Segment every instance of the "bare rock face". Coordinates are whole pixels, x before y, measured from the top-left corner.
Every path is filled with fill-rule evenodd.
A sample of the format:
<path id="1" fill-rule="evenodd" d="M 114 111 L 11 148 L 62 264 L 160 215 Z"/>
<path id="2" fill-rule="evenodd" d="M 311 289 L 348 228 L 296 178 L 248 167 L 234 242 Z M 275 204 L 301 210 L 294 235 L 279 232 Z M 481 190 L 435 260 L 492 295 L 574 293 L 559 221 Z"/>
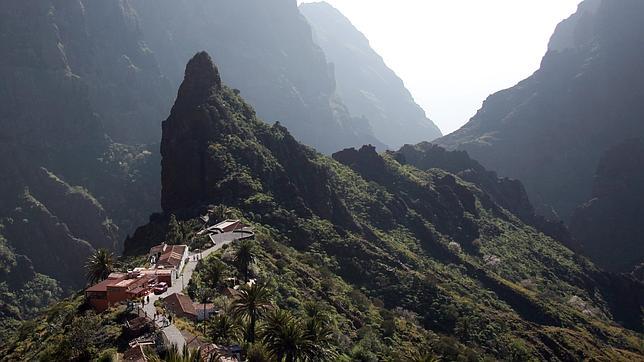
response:
<path id="1" fill-rule="evenodd" d="M 644 262 L 644 192 L 644 141 L 640 139 L 630 139 L 607 151 L 602 158 L 595 176 L 592 198 L 575 210 L 571 222 L 571 230 L 580 243 L 580 251 L 587 255 L 599 265 L 608 270 L 618 272 L 628 272 Z"/>
<path id="2" fill-rule="evenodd" d="M 535 207 L 544 214 L 553 209 L 563 220 L 569 221 L 574 209 L 592 193 L 593 176 L 604 151 L 632 136 L 644 134 L 644 105 L 642 99 L 644 89 L 644 2 L 637 0 L 586 0 L 581 4 L 577 13 L 559 26 L 539 69 L 531 76 L 513 87 L 490 96 L 476 115 L 461 129 L 435 142 L 449 149 L 465 150 L 485 167 L 505 177 L 511 177 L 522 181 Z"/>
<path id="3" fill-rule="evenodd" d="M 226 116 L 216 98 L 217 93 L 221 90 L 221 82 L 218 71 L 209 55 L 204 51 L 194 56 L 189 62 L 186 68 L 184 80 L 179 90 L 177 99 L 169 117 L 163 124 L 163 134 L 161 146 L 162 162 L 162 207 L 165 212 L 173 212 L 192 207 L 206 201 L 207 191 L 206 187 L 207 167 L 209 163 L 207 159 L 208 143 L 216 134 L 216 127 L 215 120 L 220 120 Z"/>

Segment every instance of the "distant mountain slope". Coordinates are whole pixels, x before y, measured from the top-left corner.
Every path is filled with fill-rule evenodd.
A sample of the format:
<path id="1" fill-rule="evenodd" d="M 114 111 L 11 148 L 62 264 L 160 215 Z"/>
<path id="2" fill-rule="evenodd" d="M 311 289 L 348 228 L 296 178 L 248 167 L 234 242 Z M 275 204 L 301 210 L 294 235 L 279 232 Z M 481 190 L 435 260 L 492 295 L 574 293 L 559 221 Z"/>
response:
<path id="1" fill-rule="evenodd" d="M 640 139 L 630 139 L 608 150 L 602 157 L 595 176 L 592 198 L 575 210 L 571 222 L 571 230 L 579 239 L 581 252 L 589 256 L 605 269 L 620 272 L 629 272 L 636 266 L 644 264 L 644 141 Z"/>
<path id="2" fill-rule="evenodd" d="M 424 346 L 449 360 L 463 358 L 460 342 L 472 349 L 472 354 L 500 358 L 567 360 L 599 357 L 618 361 L 641 357 L 641 338 L 613 324 L 617 321 L 632 329 L 641 330 L 641 284 L 633 280 L 605 274 L 552 239 L 530 227 L 502 207 L 476 185 L 438 168 L 424 171 L 397 161 L 391 153 L 377 154 L 373 145 L 336 152 L 332 160 L 297 142 L 283 126 L 264 124 L 235 92 L 221 83 L 220 75 L 207 54 L 199 53 L 189 62 L 172 112 L 163 125 L 162 196 L 164 214 L 155 216 L 126 242 L 126 254 L 139 254 L 165 238 L 171 213 L 188 222 L 212 205 L 224 205 L 258 228 L 258 241 L 269 258 L 257 262 L 271 268 L 269 260 L 281 260 L 276 266 L 288 271 L 291 257 L 307 267 L 307 275 L 284 271 L 262 274 L 275 285 L 281 301 L 300 293 L 327 302 L 347 323 L 342 325 L 345 353 L 355 344 L 366 346 L 371 337 L 380 347 L 369 352 L 378 360 L 388 360 L 400 343 L 412 343 L 418 351 Z M 396 327 L 395 340 L 384 335 L 364 310 L 353 310 L 354 301 L 344 302 L 341 291 L 320 280 L 337 278 L 368 297 L 363 300 L 379 300 L 382 315 L 401 308 L 414 314 L 417 325 L 428 333 L 456 338 L 451 353 L 417 333 L 413 338 Z M 296 293 L 280 287 L 287 284 L 299 286 Z"/>
<path id="3" fill-rule="evenodd" d="M 381 57 L 371 47 L 368 40 L 344 15 L 326 2 L 300 4 L 300 10 L 312 26 L 315 38 L 324 51 L 334 70 L 339 95 L 353 115 L 366 117 L 372 126 L 375 136 L 393 149 L 397 149 L 405 144 L 413 144 L 425 141 L 431 141 L 442 135 L 437 126 L 427 118 L 423 109 L 417 104 L 399 77 L 386 65 Z"/>
<path id="4" fill-rule="evenodd" d="M 205 50 L 211 52 L 224 71 L 226 81 L 232 86 L 241 90 L 243 95 L 255 104 L 259 115 L 269 122 L 279 121 L 288 126 L 299 140 L 326 153 L 331 153 L 345 147 L 367 143 L 382 144 L 373 135 L 368 123 L 362 119 L 352 117 L 335 93 L 335 77 L 321 49 L 314 43 L 309 25 L 299 12 L 295 2 L 288 0 L 130 0 L 131 5 L 136 9 L 147 45 L 154 51 L 163 72 L 178 86 L 182 78 L 184 65 L 195 52 Z"/>
<path id="5" fill-rule="evenodd" d="M 568 221 L 576 207 L 591 195 L 594 174 L 602 154 L 609 148 L 631 137 L 644 134 L 644 21 L 644 2 L 637 0 L 587 0 L 580 4 L 578 12 L 558 26 L 539 70 L 516 86 L 490 96 L 476 115 L 461 129 L 436 141 L 440 145 L 453 149 L 465 150 L 487 168 L 497 171 L 500 175 L 516 178 L 523 182 L 533 203 L 544 213 L 553 210 Z"/>

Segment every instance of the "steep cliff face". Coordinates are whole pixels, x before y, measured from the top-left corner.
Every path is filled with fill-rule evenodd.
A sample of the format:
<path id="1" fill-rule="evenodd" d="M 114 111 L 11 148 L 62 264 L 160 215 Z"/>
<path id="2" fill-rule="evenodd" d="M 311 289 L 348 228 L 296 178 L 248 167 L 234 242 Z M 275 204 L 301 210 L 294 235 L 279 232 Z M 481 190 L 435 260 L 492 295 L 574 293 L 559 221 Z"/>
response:
<path id="1" fill-rule="evenodd" d="M 636 0 L 610 1 L 587 0 L 581 4 L 577 13 L 558 26 L 539 70 L 516 86 L 493 95 L 485 101 L 482 108 L 462 129 L 435 142 L 448 148 L 465 150 L 485 167 L 496 171 L 501 175 L 519 179 L 524 183 L 532 201 L 542 213 L 552 210 L 568 221 L 576 206 L 591 194 L 593 175 L 603 151 L 627 138 L 644 133 L 644 104 L 641 100 L 644 93 L 644 23 L 640 20 L 644 14 L 644 3 Z"/>
<path id="2" fill-rule="evenodd" d="M 632 333 L 607 324 L 618 322 L 631 329 L 640 330 L 642 285 L 634 280 L 610 277 L 551 238 L 539 232 L 499 205 L 485 188 L 442 169 L 421 169 L 398 161 L 395 153 L 378 154 L 373 146 L 338 151 L 332 160 L 297 142 L 281 124 L 267 125 L 256 118 L 253 110 L 232 90 L 221 83 L 219 73 L 206 53 L 199 53 L 190 61 L 171 115 L 164 123 L 162 148 L 164 215 L 157 215 L 126 242 L 126 254 L 135 254 L 166 238 L 169 215 L 174 213 L 184 225 L 191 225 L 206 205 L 221 205 L 256 226 L 257 240 L 271 259 L 297 258 L 317 273 L 338 279 L 372 298 L 377 298 L 386 310 L 401 308 L 416 313 L 418 327 L 453 337 L 499 359 L 513 354 L 509 340 L 522 345 L 523 356 L 564 360 L 580 356 L 600 356 L 610 359 L 636 357 L 642 348 L 621 337 Z M 360 312 L 348 310 L 336 298 L 338 293 L 310 280 L 309 276 L 275 272 L 276 284 L 291 277 L 303 285 L 299 289 L 330 302 L 338 313 L 354 319 L 346 325 L 349 345 L 365 338 L 357 331 L 366 323 Z M 454 157 L 475 168 L 477 164 L 457 153 Z M 187 242 L 193 239 L 196 229 L 184 235 Z M 494 339 L 484 333 L 493 328 Z"/>
<path id="3" fill-rule="evenodd" d="M 4 30 L 0 41 L 3 52 L 2 68 L 6 78 L 3 102 L 18 101 L 29 102 L 26 92 L 43 92 L 33 96 L 49 95 L 47 101 L 55 104 L 55 91 L 46 87 L 57 87 L 57 80 L 64 76 L 73 78 L 85 100 L 100 118 L 100 123 L 113 140 L 124 143 L 149 143 L 158 141 L 160 135 L 159 124 L 164 115 L 165 105 L 171 101 L 170 83 L 162 77 L 153 54 L 147 49 L 139 31 L 140 27 L 135 14 L 128 1 L 100 1 L 88 0 L 24 2 L 10 0 L 0 5 L 0 12 L 4 20 L 2 26 Z M 45 114 L 51 116 L 50 107 L 43 107 Z M 75 102 L 69 102 L 69 107 L 76 107 Z M 17 108 L 15 112 L 22 114 L 22 108 Z"/>
<path id="4" fill-rule="evenodd" d="M 114 202 L 124 191 L 136 188 L 143 171 L 133 170 L 119 171 L 113 167 L 126 168 L 140 161 L 132 160 L 137 155 L 127 146 L 115 144 L 110 137 L 129 142 L 143 142 L 158 138 L 160 121 L 155 93 L 162 80 L 158 68 L 142 48 L 131 8 L 124 1 L 45 1 L 29 2 L 7 1 L 0 4 L 0 47 L 3 55 L 0 61 L 0 150 L 0 168 L 4 171 L 0 181 L 0 222 L 5 223 L 7 243 L 32 260 L 35 271 L 59 278 L 67 286 L 79 286 L 84 282 L 83 259 L 94 248 L 104 247 L 117 250 L 129 227 L 142 222 L 158 203 L 158 195 L 150 206 L 144 195 L 154 194 L 156 177 L 146 186 L 151 190 Z M 151 158 L 149 152 L 142 158 Z"/>
<path id="5" fill-rule="evenodd" d="M 338 94 L 353 115 L 367 118 L 377 138 L 393 149 L 397 149 L 405 144 L 413 144 L 425 141 L 432 141 L 442 135 L 439 129 L 426 115 L 423 109 L 417 104 L 398 76 L 386 65 L 381 57 L 371 47 L 368 40 L 344 15 L 326 2 L 300 4 L 300 9 L 311 25 L 314 32 L 315 39 L 324 51 L 335 73 Z"/>
<path id="6" fill-rule="evenodd" d="M 644 203 L 644 141 L 640 139 L 630 139 L 608 150 L 602 157 L 595 176 L 592 198 L 575 210 L 571 222 L 571 230 L 581 243 L 580 251 L 588 256 L 605 269 L 618 272 L 628 272 L 644 262 L 644 211 L 642 207 Z"/>
<path id="7" fill-rule="evenodd" d="M 287 125 L 298 139 L 324 152 L 331 153 L 343 147 L 368 143 L 381 144 L 374 136 L 365 120 L 352 118 L 340 99 L 335 95 L 335 80 L 322 50 L 314 43 L 309 25 L 299 12 L 295 1 L 285 0 L 247 0 L 243 1 L 167 0 L 132 0 L 132 4 L 140 17 L 143 31 L 147 43 L 157 56 L 163 72 L 178 86 L 181 81 L 185 62 L 197 51 L 208 50 L 217 61 L 228 84 L 241 90 L 244 96 L 254 104 L 260 117 L 270 122 L 279 121 Z"/>

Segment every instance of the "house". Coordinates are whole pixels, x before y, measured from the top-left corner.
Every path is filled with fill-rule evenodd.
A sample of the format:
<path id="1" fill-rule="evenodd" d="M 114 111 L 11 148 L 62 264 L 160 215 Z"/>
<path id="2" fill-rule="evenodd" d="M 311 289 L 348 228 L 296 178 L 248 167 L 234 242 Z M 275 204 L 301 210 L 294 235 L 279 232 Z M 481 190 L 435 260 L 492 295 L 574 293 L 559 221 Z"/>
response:
<path id="1" fill-rule="evenodd" d="M 210 318 L 212 315 L 217 313 L 217 311 L 213 303 L 194 303 L 194 307 L 197 313 L 197 319 L 198 321 L 202 321 Z"/>
<path id="2" fill-rule="evenodd" d="M 180 293 L 174 293 L 162 299 L 167 310 L 174 314 L 174 315 L 192 320 L 197 320 L 197 312 L 194 306 L 194 304 L 190 297 Z"/>
<path id="3" fill-rule="evenodd" d="M 221 222 L 207 229 L 214 232 L 225 233 L 231 232 L 241 230 L 247 226 L 239 220 L 228 219 Z"/>
<path id="4" fill-rule="evenodd" d="M 189 249 L 187 245 L 165 245 L 157 259 L 156 265 L 157 269 L 161 268 L 166 269 L 173 269 L 178 272 L 180 272 L 184 266 L 185 262 L 188 258 L 188 253 Z"/>
<path id="5" fill-rule="evenodd" d="M 151 269 L 139 268 L 135 268 L 134 271 L 137 271 L 143 274 L 149 275 L 153 275 L 157 277 L 159 282 L 165 282 L 170 288 L 173 284 L 172 281 L 174 280 L 173 276 L 175 273 L 173 269 Z"/>
<path id="6" fill-rule="evenodd" d="M 104 311 L 110 307 L 124 301 L 140 298 L 150 293 L 153 286 L 158 283 L 158 278 L 154 275 L 148 275 L 137 272 L 131 272 L 127 273 L 111 273 L 108 278 L 90 287 L 85 290 L 85 295 L 89 302 L 96 311 L 100 312 Z"/>

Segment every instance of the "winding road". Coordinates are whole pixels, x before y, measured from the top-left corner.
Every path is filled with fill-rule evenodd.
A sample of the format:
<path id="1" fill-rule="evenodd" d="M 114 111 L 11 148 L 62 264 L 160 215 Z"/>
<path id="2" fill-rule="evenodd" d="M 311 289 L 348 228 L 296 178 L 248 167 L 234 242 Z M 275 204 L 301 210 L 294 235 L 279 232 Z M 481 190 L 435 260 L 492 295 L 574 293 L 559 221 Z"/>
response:
<path id="1" fill-rule="evenodd" d="M 185 265 L 179 277 L 174 280 L 171 287 L 169 287 L 167 291 L 162 294 L 158 295 L 151 293 L 149 295 L 149 303 L 145 304 L 143 309 L 148 317 L 154 318 L 156 308 L 153 302 L 175 293 L 181 293 L 188 284 L 192 277 L 198 261 L 193 259 L 197 255 L 201 255 L 201 259 L 204 259 L 227 244 L 244 237 L 253 235 L 251 229 L 247 229 L 242 232 L 232 232 L 217 234 L 215 237 L 216 242 L 214 246 L 199 253 L 189 252 L 189 260 Z M 176 344 L 180 352 L 187 342 L 178 328 L 173 324 L 164 327 L 161 320 L 155 320 L 157 327 L 162 329 L 166 340 L 170 344 Z"/>

